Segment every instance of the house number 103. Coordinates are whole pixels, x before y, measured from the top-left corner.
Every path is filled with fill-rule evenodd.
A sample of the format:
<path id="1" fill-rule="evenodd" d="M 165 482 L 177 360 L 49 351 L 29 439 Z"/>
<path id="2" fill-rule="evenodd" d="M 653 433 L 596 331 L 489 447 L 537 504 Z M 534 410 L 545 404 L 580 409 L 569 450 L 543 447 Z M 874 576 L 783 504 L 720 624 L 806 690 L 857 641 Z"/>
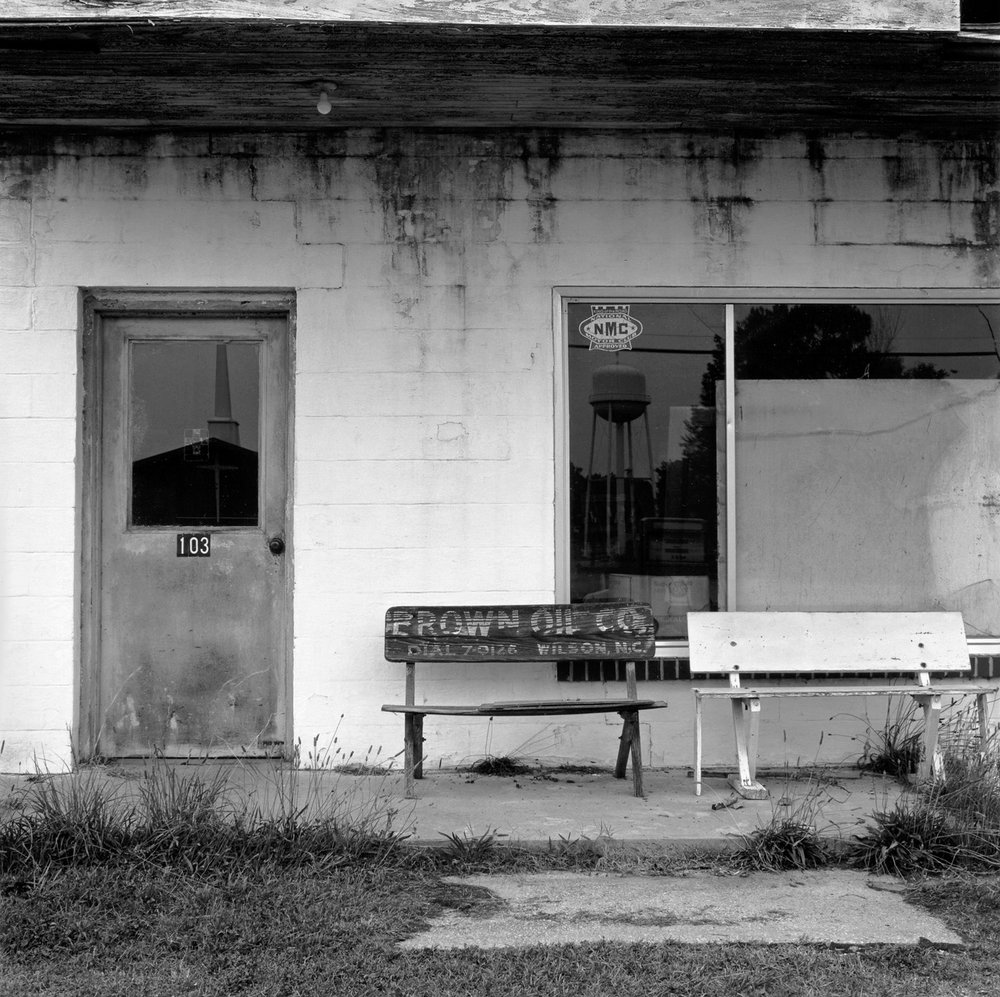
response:
<path id="1" fill-rule="evenodd" d="M 177 534 L 177 557 L 211 557 L 211 534 L 200 533 L 198 534 Z"/>

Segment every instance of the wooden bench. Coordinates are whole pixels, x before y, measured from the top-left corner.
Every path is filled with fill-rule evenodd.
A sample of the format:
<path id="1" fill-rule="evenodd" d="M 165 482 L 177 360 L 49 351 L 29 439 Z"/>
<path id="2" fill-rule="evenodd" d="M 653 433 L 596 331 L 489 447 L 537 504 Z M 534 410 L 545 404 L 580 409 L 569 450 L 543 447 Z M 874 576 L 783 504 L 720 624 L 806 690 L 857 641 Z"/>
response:
<path id="1" fill-rule="evenodd" d="M 635 796 L 643 796 L 638 711 L 667 707 L 667 702 L 637 698 L 635 662 L 654 658 L 654 619 L 649 605 L 616 602 L 549 605 L 391 607 L 385 617 L 385 659 L 406 662 L 405 704 L 383 704 L 382 711 L 404 714 L 404 757 L 407 799 L 415 796 L 414 780 L 423 776 L 423 720 L 426 715 L 483 717 L 546 716 L 617 712 L 624 720 L 614 776 L 623 779 L 630 755 Z M 503 664 L 515 662 L 538 662 L 553 670 L 556 660 L 609 659 L 626 661 L 626 698 L 576 699 L 481 703 L 476 705 L 433 705 L 416 701 L 415 674 L 417 662 Z"/>
<path id="2" fill-rule="evenodd" d="M 967 683 L 946 685 L 930 678 L 933 673 L 970 674 L 971 667 L 962 616 L 956 612 L 895 613 L 878 612 L 803 613 L 795 612 L 702 612 L 688 614 L 691 673 L 729 677 L 727 688 L 695 688 L 694 780 L 696 796 L 701 794 L 702 744 L 702 701 L 708 697 L 731 700 L 739 772 L 729 776 L 729 783 L 743 798 L 764 799 L 768 792 L 755 778 L 761 699 L 783 697 L 910 695 L 924 711 L 923 753 L 918 774 L 923 779 L 941 768 L 937 744 L 942 696 L 976 695 L 981 745 L 988 739 L 986 696 L 996 690 Z M 818 681 L 802 686 L 748 684 L 754 675 L 806 675 Z M 844 674 L 873 673 L 898 677 L 899 683 L 831 684 L 832 677 Z"/>

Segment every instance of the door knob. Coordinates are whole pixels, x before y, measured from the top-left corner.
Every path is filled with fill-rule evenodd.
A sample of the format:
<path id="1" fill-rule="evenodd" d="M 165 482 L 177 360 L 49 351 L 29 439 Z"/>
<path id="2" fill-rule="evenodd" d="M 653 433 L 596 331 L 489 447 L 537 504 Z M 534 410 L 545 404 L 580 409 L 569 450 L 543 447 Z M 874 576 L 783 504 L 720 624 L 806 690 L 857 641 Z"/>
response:
<path id="1" fill-rule="evenodd" d="M 285 550 L 285 541 L 279 536 L 274 536 L 268 542 L 268 548 L 271 553 L 276 556 L 283 554 Z"/>

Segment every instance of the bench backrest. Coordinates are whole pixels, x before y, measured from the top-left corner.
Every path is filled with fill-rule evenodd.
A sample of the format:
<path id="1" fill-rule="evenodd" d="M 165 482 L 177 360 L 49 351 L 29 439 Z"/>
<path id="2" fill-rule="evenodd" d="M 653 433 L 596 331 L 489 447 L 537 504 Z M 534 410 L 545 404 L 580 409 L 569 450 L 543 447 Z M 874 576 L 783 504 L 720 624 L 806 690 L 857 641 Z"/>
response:
<path id="1" fill-rule="evenodd" d="M 482 606 L 407 606 L 390 608 L 385 615 L 385 658 L 390 661 L 516 662 L 573 659 L 645 660 L 655 657 L 654 620 L 649 604 L 617 602 L 575 604 Z"/>
<path id="2" fill-rule="evenodd" d="M 775 612 L 701 612 L 688 614 L 691 672 L 735 675 L 753 673 L 853 673 L 864 672 L 921 674 L 970 671 L 971 667 L 962 615 L 957 612 L 856 612 L 813 613 Z"/>

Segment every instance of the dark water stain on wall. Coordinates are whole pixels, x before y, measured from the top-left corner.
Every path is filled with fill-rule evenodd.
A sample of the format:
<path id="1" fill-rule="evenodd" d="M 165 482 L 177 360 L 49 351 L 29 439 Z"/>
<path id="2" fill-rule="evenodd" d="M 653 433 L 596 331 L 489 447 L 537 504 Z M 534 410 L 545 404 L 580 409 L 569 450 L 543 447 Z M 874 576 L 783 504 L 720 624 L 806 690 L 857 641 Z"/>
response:
<path id="1" fill-rule="evenodd" d="M 528 187 L 527 201 L 530 211 L 532 240 L 536 243 L 548 243 L 557 240 L 557 199 L 552 192 L 552 179 L 561 162 L 561 139 L 559 133 L 549 132 L 526 137 L 521 140 L 520 157 L 525 181 Z"/>
<path id="2" fill-rule="evenodd" d="M 699 146 L 693 139 L 687 143 L 686 187 L 688 196 L 696 211 L 694 223 L 696 237 L 708 242 L 733 244 L 744 241 L 746 218 L 756 202 L 744 192 L 750 175 L 760 162 L 759 144 L 751 139 L 736 138 L 717 142 L 711 141 Z"/>

